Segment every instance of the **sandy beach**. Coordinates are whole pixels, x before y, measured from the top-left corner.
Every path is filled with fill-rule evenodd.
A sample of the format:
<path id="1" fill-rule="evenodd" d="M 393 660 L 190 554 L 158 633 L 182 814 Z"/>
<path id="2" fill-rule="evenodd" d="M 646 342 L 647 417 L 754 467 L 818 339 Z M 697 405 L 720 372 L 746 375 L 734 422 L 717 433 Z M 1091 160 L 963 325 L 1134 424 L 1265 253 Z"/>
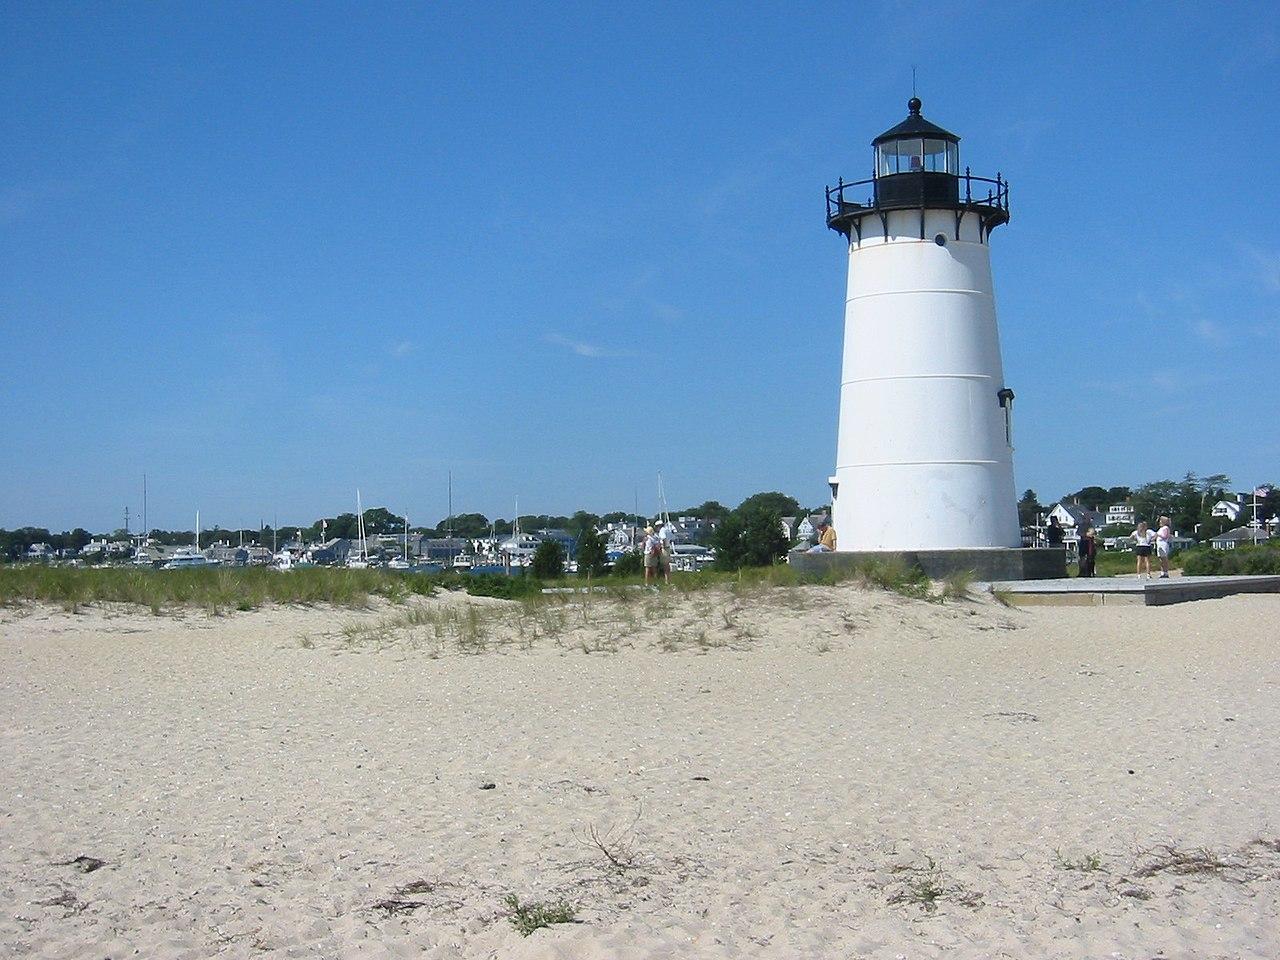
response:
<path id="1" fill-rule="evenodd" d="M 829 957 L 1269 958 L 1280 955 L 1280 657 L 1280 596 L 1245 596 L 1166 607 L 1007 608 L 987 596 L 938 604 L 851 585 L 569 600 L 532 615 L 510 602 L 451 596 L 361 611 L 276 607 L 224 616 L 31 606 L 0 611 L 0 957 L 798 958 Z M 511 895 L 521 903 L 568 903 L 575 919 L 523 936 L 509 920 Z"/>

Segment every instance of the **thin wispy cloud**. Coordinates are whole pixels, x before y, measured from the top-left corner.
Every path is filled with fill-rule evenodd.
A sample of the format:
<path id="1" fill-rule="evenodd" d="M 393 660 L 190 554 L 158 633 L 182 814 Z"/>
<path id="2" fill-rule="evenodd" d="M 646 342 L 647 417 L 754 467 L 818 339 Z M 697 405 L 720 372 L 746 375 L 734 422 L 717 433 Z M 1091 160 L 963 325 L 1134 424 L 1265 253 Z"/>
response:
<path id="1" fill-rule="evenodd" d="M 678 322 L 684 319 L 685 315 L 685 311 L 676 305 L 664 302 L 657 301 L 652 304 L 655 316 L 660 320 L 667 322 Z"/>
<path id="2" fill-rule="evenodd" d="M 1256 247 L 1248 248 L 1248 255 L 1255 265 L 1257 270 L 1257 275 L 1264 289 L 1273 292 L 1280 292 L 1280 251 L 1264 250 Z"/>
<path id="3" fill-rule="evenodd" d="M 398 358 L 408 356 L 415 348 L 415 344 L 407 340 L 402 340 L 395 344 L 391 349 L 392 355 Z"/>
<path id="4" fill-rule="evenodd" d="M 625 357 L 630 355 L 630 352 L 613 350 L 594 344 L 569 338 L 557 333 L 553 333 L 545 336 L 546 342 L 562 347 L 579 356 L 593 358 Z"/>
<path id="5" fill-rule="evenodd" d="M 1192 328 L 1195 334 L 1202 340 L 1217 346 L 1228 346 L 1232 343 L 1232 339 L 1227 328 L 1217 321 L 1206 317 L 1201 317 L 1194 321 Z"/>

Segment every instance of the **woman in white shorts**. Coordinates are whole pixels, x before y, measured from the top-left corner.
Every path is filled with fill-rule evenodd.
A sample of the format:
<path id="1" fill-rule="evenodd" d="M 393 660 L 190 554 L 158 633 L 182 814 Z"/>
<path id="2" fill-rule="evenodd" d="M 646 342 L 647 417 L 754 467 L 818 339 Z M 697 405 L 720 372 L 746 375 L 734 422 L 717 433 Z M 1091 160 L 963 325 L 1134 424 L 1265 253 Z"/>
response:
<path id="1" fill-rule="evenodd" d="M 1160 578 L 1168 578 L 1171 549 L 1172 532 L 1170 524 L 1170 517 L 1163 516 L 1159 518 L 1160 526 L 1156 534 L 1156 553 L 1161 569 Z"/>
<path id="2" fill-rule="evenodd" d="M 1136 574 L 1141 577 L 1145 574 L 1146 578 L 1151 578 L 1150 558 L 1153 550 L 1153 546 L 1156 536 L 1155 532 L 1150 530 L 1146 522 L 1141 521 L 1132 536 L 1134 540 L 1136 560 Z"/>

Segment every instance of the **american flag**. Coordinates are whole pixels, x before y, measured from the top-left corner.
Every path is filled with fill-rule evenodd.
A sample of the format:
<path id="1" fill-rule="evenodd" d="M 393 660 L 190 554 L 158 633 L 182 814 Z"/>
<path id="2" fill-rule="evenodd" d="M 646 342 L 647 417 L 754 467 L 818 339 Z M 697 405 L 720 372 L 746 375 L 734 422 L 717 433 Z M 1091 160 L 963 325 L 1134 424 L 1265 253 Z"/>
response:
<path id="1" fill-rule="evenodd" d="M 1260 486 L 1254 489 L 1253 496 L 1256 497 L 1265 498 L 1271 494 L 1271 488 L 1267 486 Z"/>

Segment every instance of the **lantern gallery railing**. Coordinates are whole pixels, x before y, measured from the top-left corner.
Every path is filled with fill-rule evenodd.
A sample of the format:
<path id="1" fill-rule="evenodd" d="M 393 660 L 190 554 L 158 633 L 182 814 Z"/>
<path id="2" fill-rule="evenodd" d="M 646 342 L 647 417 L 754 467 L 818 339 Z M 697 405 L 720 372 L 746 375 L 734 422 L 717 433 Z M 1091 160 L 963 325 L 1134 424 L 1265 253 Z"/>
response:
<path id="1" fill-rule="evenodd" d="M 847 232 L 842 225 L 849 217 L 872 211 L 921 207 L 949 207 L 970 208 L 990 216 L 996 214 L 1000 222 L 1007 222 L 1009 215 L 1009 183 L 998 174 L 995 179 L 973 176 L 966 167 L 964 174 L 953 177 L 957 187 L 955 195 L 944 199 L 939 196 L 937 178 L 953 179 L 947 174 L 906 174 L 849 182 L 840 180 L 837 185 L 826 189 L 827 221 L 832 228 Z M 871 189 L 871 196 L 866 196 L 866 187 Z"/>

